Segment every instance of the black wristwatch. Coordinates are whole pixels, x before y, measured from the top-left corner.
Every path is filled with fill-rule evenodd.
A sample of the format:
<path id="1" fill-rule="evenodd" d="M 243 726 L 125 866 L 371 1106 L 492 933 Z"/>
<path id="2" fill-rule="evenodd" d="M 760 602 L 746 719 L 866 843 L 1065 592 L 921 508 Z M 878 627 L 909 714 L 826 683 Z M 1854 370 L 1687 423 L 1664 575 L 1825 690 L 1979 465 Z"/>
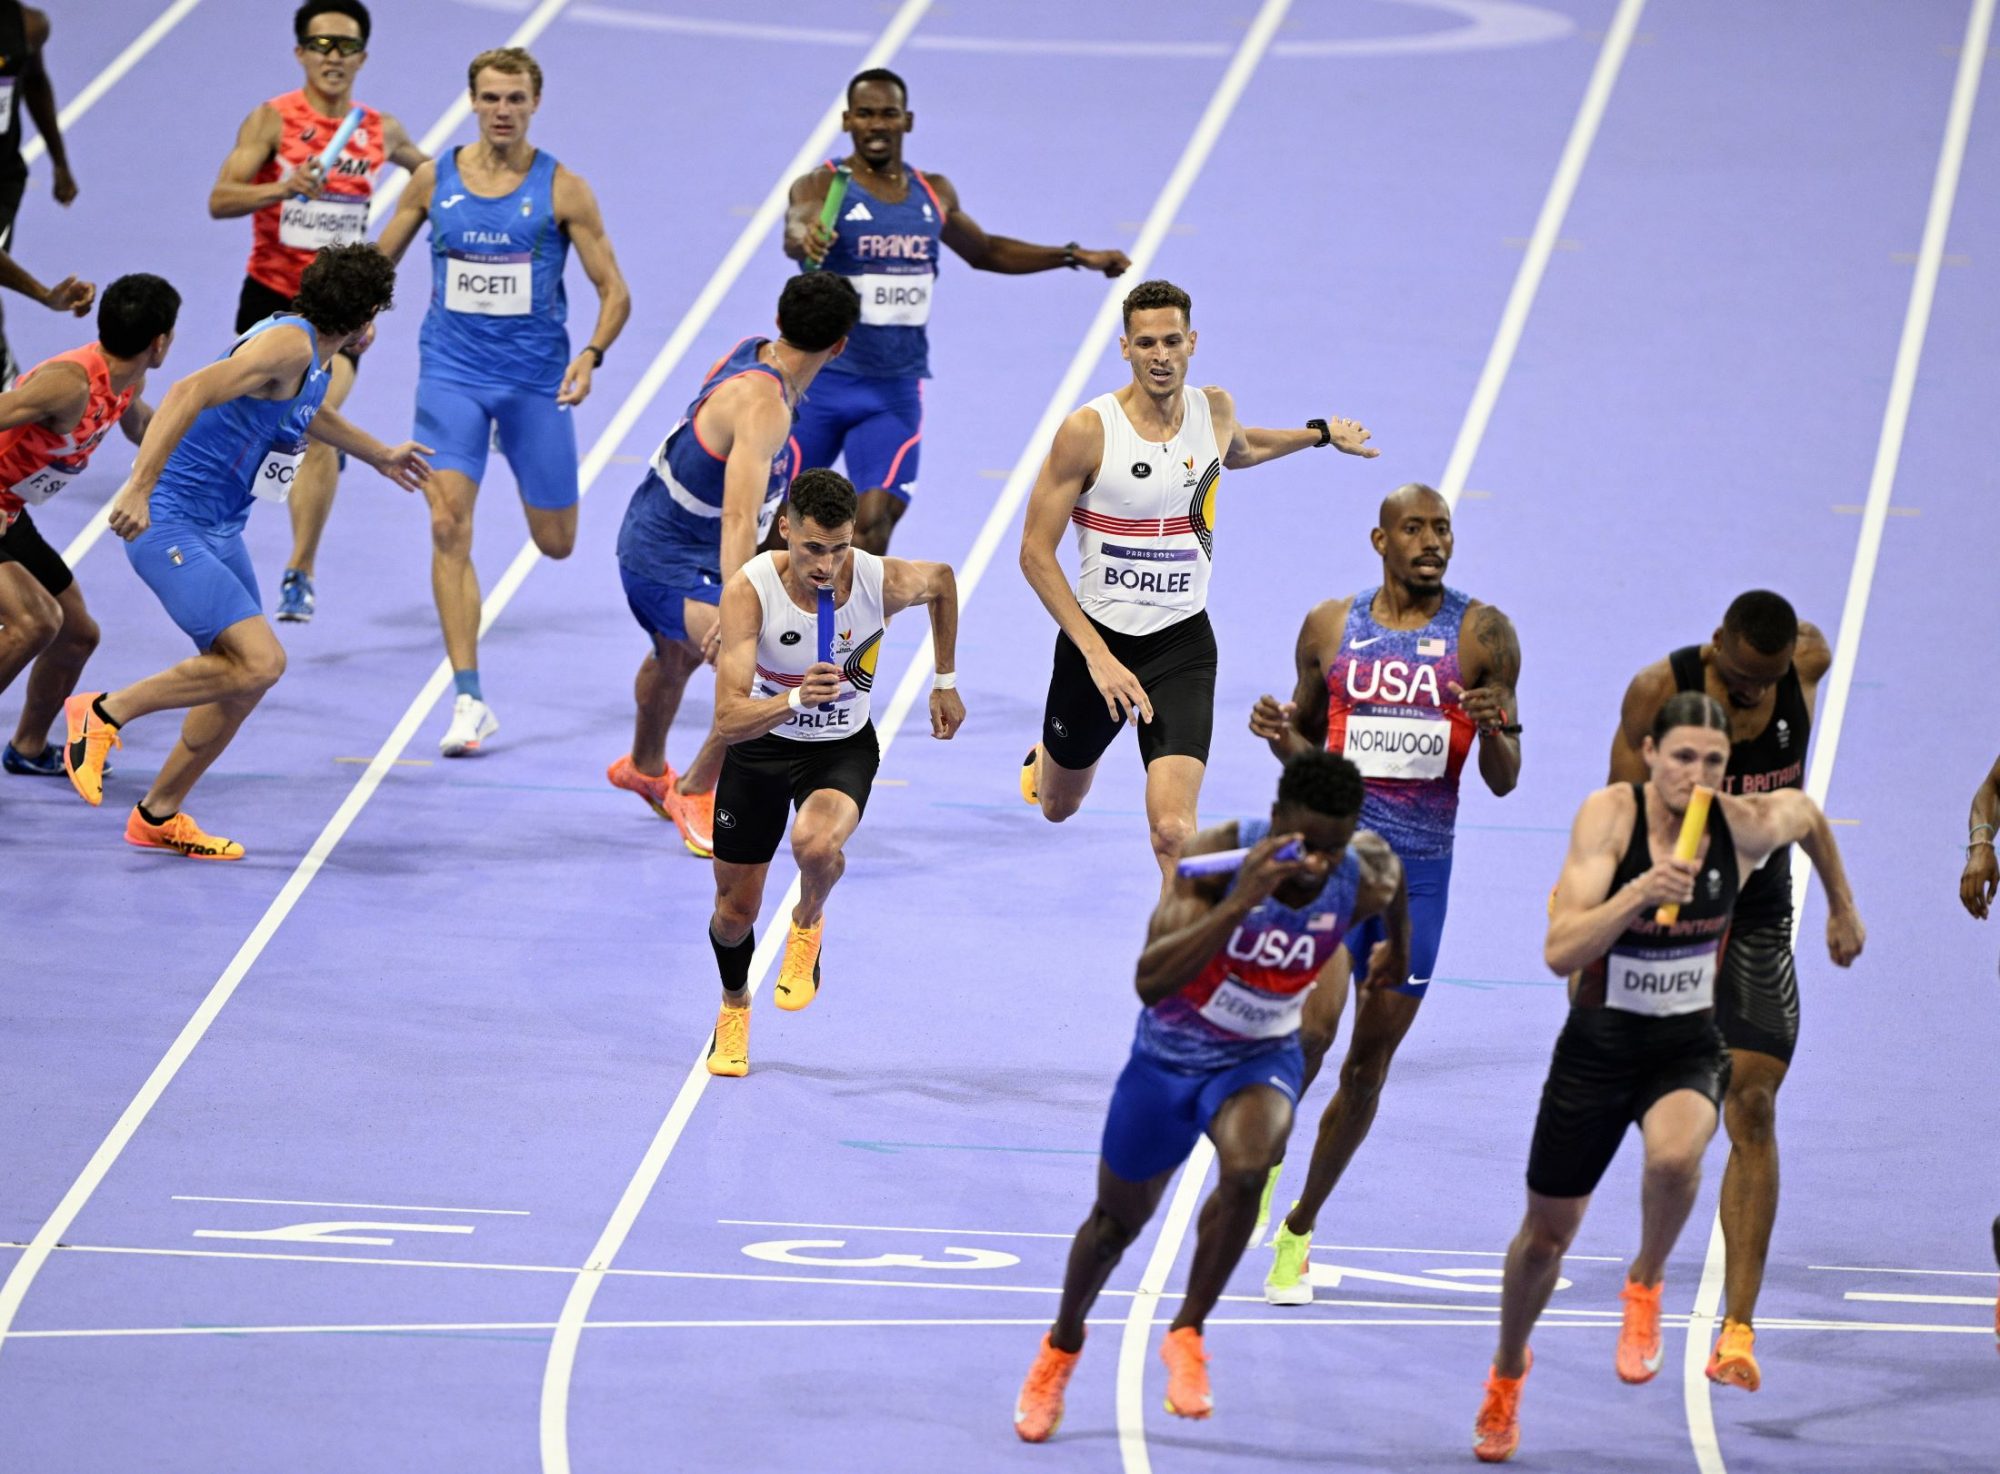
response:
<path id="1" fill-rule="evenodd" d="M 1306 428 L 1318 430 L 1320 437 L 1313 448 L 1321 448 L 1331 444 L 1332 438 L 1328 422 L 1322 418 L 1311 418 L 1306 423 Z"/>
<path id="2" fill-rule="evenodd" d="M 1075 241 L 1067 242 L 1062 248 L 1063 252 L 1062 265 L 1073 270 L 1081 267 L 1082 263 L 1079 256 L 1081 248 L 1079 243 Z"/>
<path id="3" fill-rule="evenodd" d="M 602 367 L 605 359 L 604 350 L 593 344 L 586 344 L 581 351 L 593 355 L 595 367 Z"/>

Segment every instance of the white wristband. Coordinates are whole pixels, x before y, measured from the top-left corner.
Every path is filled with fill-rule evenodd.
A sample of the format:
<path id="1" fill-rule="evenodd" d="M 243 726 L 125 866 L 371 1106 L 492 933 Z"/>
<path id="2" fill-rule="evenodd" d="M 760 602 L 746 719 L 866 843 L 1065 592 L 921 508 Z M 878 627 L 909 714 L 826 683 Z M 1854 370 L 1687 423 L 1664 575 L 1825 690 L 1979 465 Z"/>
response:
<path id="1" fill-rule="evenodd" d="M 793 687 L 788 694 L 787 703 L 794 712 L 802 712 L 806 709 L 801 698 L 801 688 Z"/>
<path id="2" fill-rule="evenodd" d="M 956 684 L 956 671 L 934 673 L 932 688 L 933 691 L 954 689 Z"/>

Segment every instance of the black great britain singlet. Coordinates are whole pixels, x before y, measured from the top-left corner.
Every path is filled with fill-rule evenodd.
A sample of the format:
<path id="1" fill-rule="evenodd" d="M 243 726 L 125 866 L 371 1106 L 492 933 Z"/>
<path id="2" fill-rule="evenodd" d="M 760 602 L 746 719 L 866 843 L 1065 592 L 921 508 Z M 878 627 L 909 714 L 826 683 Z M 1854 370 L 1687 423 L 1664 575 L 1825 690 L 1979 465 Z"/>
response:
<path id="1" fill-rule="evenodd" d="M 1650 907 L 1633 920 L 1605 955 L 1580 970 L 1573 1005 L 1579 1008 L 1604 1008 L 1650 1016 L 1672 1016 L 1712 1009 L 1721 947 L 1738 900 L 1737 855 L 1721 802 L 1711 804 L 1707 827 L 1708 847 L 1696 878 L 1694 900 L 1681 906 L 1676 921 L 1663 927 Z M 1650 869 L 1654 863 L 1648 834 L 1645 785 L 1631 784 L 1637 807 L 1632 836 L 1610 883 L 1607 896 Z"/>
<path id="2" fill-rule="evenodd" d="M 1737 795 L 1753 795 L 1787 788 L 1802 789 L 1812 717 L 1794 664 L 1776 684 L 1771 718 L 1762 733 L 1748 740 L 1732 743 L 1722 791 Z M 1742 885 L 1737 918 L 1744 925 L 1786 920 L 1791 916 L 1791 846 L 1780 847 Z M 1705 691 L 1705 672 L 1697 646 L 1676 650 L 1668 657 L 1677 692 Z"/>

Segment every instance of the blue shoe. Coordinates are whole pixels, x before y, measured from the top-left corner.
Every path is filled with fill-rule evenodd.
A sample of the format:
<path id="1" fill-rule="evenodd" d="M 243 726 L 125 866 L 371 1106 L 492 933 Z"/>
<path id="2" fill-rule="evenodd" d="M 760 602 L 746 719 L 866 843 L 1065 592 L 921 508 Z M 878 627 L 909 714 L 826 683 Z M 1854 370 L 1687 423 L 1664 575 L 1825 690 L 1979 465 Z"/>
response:
<path id="1" fill-rule="evenodd" d="M 315 611 L 315 597 L 313 583 L 308 575 L 298 569 L 286 569 L 283 575 L 276 619 L 286 622 L 311 622 Z"/>
<path id="2" fill-rule="evenodd" d="M 46 744 L 40 754 L 33 757 L 23 755 L 9 741 L 0 755 L 0 765 L 7 773 L 29 776 L 58 777 L 64 776 L 61 746 L 53 742 Z"/>

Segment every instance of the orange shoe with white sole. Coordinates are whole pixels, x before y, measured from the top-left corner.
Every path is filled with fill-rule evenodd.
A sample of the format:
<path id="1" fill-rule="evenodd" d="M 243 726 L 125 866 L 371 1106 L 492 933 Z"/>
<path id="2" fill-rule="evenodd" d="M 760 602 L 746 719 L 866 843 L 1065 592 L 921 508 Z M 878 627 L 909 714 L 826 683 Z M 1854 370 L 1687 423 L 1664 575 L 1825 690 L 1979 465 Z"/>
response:
<path id="1" fill-rule="evenodd" d="M 225 861 L 242 859 L 246 851 L 239 842 L 206 833 L 186 812 L 178 812 L 159 824 L 149 822 L 136 805 L 128 817 L 124 836 L 127 843 L 139 847 L 169 850 L 191 859 Z"/>
<path id="2" fill-rule="evenodd" d="M 1664 1348 L 1660 1327 L 1662 1282 L 1650 1287 L 1628 1280 L 1620 1294 L 1624 1309 L 1620 1336 L 1616 1352 L 1616 1370 L 1620 1379 L 1629 1384 L 1642 1384 L 1651 1381 L 1663 1364 Z"/>

